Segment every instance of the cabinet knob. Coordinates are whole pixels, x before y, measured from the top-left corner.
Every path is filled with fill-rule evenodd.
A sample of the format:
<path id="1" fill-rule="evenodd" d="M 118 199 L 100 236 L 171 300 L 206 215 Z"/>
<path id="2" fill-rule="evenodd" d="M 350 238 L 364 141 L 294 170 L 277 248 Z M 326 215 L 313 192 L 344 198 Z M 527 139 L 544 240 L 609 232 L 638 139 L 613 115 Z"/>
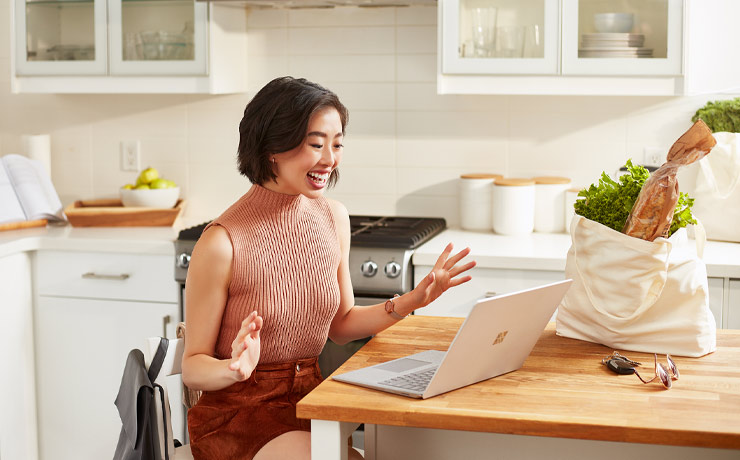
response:
<path id="1" fill-rule="evenodd" d="M 167 326 L 170 324 L 171 320 L 171 316 L 169 315 L 165 315 L 162 319 L 162 326 L 163 328 L 162 333 L 162 337 L 167 337 Z"/>

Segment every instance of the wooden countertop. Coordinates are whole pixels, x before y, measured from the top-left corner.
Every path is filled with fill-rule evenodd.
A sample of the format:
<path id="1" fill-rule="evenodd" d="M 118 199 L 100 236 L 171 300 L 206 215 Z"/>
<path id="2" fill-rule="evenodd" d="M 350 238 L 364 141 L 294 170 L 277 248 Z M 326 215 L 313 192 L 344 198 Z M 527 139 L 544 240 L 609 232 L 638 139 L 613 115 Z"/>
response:
<path id="1" fill-rule="evenodd" d="M 617 375 L 606 369 L 600 360 L 614 350 L 604 346 L 557 336 L 551 322 L 520 370 L 426 400 L 417 400 L 347 384 L 328 379 L 298 403 L 297 417 L 305 418 L 402 426 L 656 444 L 740 449 L 740 330 L 717 330 L 717 352 L 701 358 L 674 357 L 682 377 L 667 391 L 658 383 L 642 384 L 635 375 Z M 336 372 L 341 373 L 428 349 L 446 350 L 462 322 L 461 318 L 412 316 L 377 335 Z M 623 352 L 625 356 L 643 363 L 647 375 L 654 361 L 652 355 L 634 352 Z"/>

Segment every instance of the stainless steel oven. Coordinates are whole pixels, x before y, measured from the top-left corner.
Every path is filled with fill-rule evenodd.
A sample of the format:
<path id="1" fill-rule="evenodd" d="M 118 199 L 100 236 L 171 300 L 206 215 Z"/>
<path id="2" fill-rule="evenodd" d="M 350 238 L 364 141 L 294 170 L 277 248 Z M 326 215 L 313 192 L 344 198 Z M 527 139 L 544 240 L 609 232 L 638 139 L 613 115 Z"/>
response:
<path id="1" fill-rule="evenodd" d="M 414 249 L 446 228 L 446 221 L 441 218 L 430 218 L 387 216 L 350 216 L 351 232 L 351 241 L 349 263 L 356 305 L 370 305 L 383 302 L 394 295 L 409 292 L 413 287 L 413 272 L 412 257 Z M 191 254 L 196 242 L 208 223 L 204 223 L 181 231 L 175 244 L 175 279 L 180 285 L 180 299 L 181 317 L 186 319 L 184 309 L 184 287 Z M 319 358 L 319 364 L 324 377 L 328 376 L 370 339 L 365 338 L 341 346 L 328 341 Z"/>

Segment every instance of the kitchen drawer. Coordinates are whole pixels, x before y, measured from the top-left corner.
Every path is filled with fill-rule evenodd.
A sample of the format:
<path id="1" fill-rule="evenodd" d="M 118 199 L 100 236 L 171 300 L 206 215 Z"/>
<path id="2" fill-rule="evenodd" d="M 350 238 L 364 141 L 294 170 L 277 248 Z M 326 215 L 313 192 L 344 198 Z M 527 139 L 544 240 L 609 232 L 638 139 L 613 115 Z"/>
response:
<path id="1" fill-rule="evenodd" d="M 162 255 L 131 254 L 63 251 L 39 251 L 37 255 L 37 293 L 42 296 L 75 297 L 97 299 L 112 299 L 178 303 L 178 285 L 174 279 L 174 264 L 171 257 Z"/>

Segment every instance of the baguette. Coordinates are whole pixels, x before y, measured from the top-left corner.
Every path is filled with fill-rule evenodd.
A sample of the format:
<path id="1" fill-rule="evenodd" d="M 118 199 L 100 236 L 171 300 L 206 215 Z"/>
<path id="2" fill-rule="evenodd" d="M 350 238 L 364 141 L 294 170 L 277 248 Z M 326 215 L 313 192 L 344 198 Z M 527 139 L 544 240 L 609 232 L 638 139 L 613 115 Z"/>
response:
<path id="1" fill-rule="evenodd" d="M 667 154 L 667 161 L 656 171 L 652 174 L 644 184 L 634 204 L 623 229 L 624 234 L 650 241 L 660 236 L 667 237 L 669 233 L 674 211 L 679 198 L 679 190 L 676 175 L 679 167 L 687 165 L 699 160 L 709 153 L 716 143 L 711 131 L 705 123 L 700 119 L 675 142 Z"/>

